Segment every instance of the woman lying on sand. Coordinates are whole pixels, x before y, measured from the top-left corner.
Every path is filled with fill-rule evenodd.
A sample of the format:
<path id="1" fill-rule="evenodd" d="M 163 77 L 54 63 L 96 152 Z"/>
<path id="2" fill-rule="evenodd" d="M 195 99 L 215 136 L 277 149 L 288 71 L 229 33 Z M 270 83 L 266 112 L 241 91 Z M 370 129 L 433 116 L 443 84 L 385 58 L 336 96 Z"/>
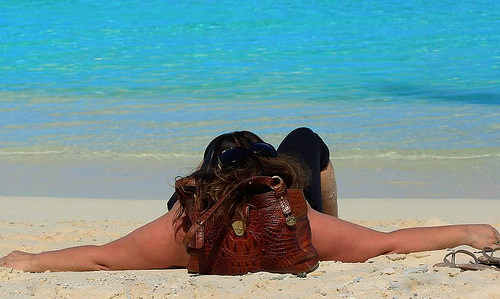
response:
<path id="1" fill-rule="evenodd" d="M 301 127 L 291 132 L 282 142 L 277 151 L 254 134 L 246 131 L 224 134 L 212 140 L 205 151 L 204 159 L 198 170 L 189 176 L 203 184 L 197 184 L 205 200 L 212 201 L 217 197 L 217 189 L 210 186 L 218 186 L 222 193 L 245 178 L 258 175 L 271 176 L 278 175 L 283 178 L 289 188 L 302 188 L 309 205 L 308 213 L 312 234 L 312 241 L 320 260 L 330 260 L 346 262 L 360 262 L 379 255 L 394 253 L 407 253 L 448 248 L 460 245 L 467 245 L 480 249 L 488 246 L 495 248 L 500 245 L 500 234 L 494 227 L 485 224 L 455 225 L 402 229 L 387 233 L 377 231 L 342 220 L 337 217 L 337 194 L 334 170 L 329 159 L 329 150 L 320 137 L 309 129 Z M 183 240 L 186 230 L 181 221 L 183 210 L 174 195 L 169 201 L 169 211 L 161 217 L 121 238 L 101 246 L 82 246 L 34 254 L 16 251 L 0 259 L 0 266 L 13 268 L 31 272 L 54 271 L 116 270 L 135 269 L 153 269 L 175 267 L 186 267 L 189 257 L 183 245 Z"/>

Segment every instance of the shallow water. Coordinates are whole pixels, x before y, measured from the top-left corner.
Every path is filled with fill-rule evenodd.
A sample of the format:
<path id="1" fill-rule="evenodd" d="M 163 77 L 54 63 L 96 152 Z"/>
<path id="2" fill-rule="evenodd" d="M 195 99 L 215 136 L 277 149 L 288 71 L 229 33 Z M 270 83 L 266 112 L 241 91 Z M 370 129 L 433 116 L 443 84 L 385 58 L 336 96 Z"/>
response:
<path id="1" fill-rule="evenodd" d="M 366 166 L 371 171 L 403 163 L 443 161 L 447 168 L 461 161 L 470 166 L 462 169 L 466 181 L 471 168 L 489 166 L 493 181 L 498 181 L 498 163 L 488 163 L 500 159 L 500 53 L 498 49 L 500 20 L 496 14 L 500 7 L 498 1 L 478 1 L 457 4 L 451 1 L 412 3 L 396 1 L 361 2 L 337 1 L 333 2 L 311 1 L 245 3 L 228 1 L 151 1 L 140 3 L 129 1 L 13 1 L 0 4 L 0 158 L 28 165 L 29 158 L 52 162 L 54 157 L 77 161 L 88 159 L 155 159 L 168 162 L 172 169 L 183 170 L 196 162 L 207 143 L 217 134 L 238 129 L 252 130 L 276 145 L 289 130 L 299 126 L 307 126 L 318 132 L 332 149 L 332 156 L 346 173 L 355 170 L 359 161 L 374 160 L 378 166 Z"/>

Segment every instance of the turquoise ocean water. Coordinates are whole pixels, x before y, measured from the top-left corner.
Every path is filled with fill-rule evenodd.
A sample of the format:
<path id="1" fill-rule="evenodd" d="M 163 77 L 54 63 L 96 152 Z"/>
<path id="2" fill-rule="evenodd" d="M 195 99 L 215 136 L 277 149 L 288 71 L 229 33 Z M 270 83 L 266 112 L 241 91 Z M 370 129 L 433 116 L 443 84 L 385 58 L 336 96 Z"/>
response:
<path id="1" fill-rule="evenodd" d="M 373 170 L 369 176 L 377 175 L 384 165 L 404 165 L 409 168 L 419 161 L 432 161 L 431 166 L 440 165 L 442 171 L 457 164 L 464 165 L 459 171 L 467 175 L 473 168 L 488 175 L 485 179 L 490 195 L 498 191 L 500 148 L 500 2 L 496 1 L 329 1 L 96 1 L 0 1 L 0 153 L 1 181 L 8 182 L 14 169 L 18 179 L 10 183 L 20 185 L 24 176 L 42 160 L 46 169 L 52 160 L 58 169 L 71 168 L 71 163 L 60 165 L 58 158 L 74 161 L 84 159 L 131 159 L 140 165 L 142 159 L 167 161 L 171 168 L 181 169 L 198 158 L 212 137 L 223 132 L 241 129 L 252 130 L 274 143 L 296 126 L 308 126 L 318 132 L 332 148 L 332 154 L 343 170 L 355 178 L 358 167 Z M 4 194 L 32 194 L 21 187 L 13 191 L 0 183 Z M 360 160 L 370 160 L 369 165 L 359 166 Z M 398 185 L 398 177 L 385 180 Z M 369 196 L 370 190 L 358 196 Z"/>

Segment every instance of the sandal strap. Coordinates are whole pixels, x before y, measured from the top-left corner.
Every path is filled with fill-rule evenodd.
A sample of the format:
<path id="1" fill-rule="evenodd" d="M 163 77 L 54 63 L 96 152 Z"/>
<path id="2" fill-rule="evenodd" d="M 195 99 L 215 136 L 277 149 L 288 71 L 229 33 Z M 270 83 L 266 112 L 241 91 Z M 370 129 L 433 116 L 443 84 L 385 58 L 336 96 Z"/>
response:
<path id="1" fill-rule="evenodd" d="M 443 261 L 446 266 L 453 268 L 460 268 L 456 263 L 456 254 L 458 253 L 462 253 L 470 256 L 474 259 L 474 263 L 471 262 L 471 264 L 479 264 L 479 262 L 476 256 L 471 252 L 466 250 L 460 249 L 459 250 L 453 251 L 449 253 L 444 257 Z M 450 257 L 450 259 L 447 258 Z"/>
<path id="2" fill-rule="evenodd" d="M 493 256 L 496 251 L 500 251 L 500 247 L 494 249 L 490 247 L 484 247 L 481 251 L 482 254 L 489 262 L 498 263 L 500 264 L 500 257 L 495 257 Z M 489 253 L 491 254 L 488 254 Z"/>

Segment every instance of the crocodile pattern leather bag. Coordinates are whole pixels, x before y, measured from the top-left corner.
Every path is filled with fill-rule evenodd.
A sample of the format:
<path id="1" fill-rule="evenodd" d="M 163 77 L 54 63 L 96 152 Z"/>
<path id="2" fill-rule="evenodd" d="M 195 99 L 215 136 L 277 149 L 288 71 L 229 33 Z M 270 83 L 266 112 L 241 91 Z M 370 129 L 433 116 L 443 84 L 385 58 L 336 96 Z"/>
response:
<path id="1" fill-rule="evenodd" d="M 211 216 L 228 196 L 224 196 L 205 212 L 201 213 L 193 209 L 193 198 L 186 198 L 184 202 L 186 213 L 190 220 L 191 225 L 184 239 L 184 244 L 190 257 L 187 269 L 192 273 L 229 275 L 244 274 L 250 272 L 266 271 L 277 273 L 286 273 L 303 274 L 314 270 L 319 266 L 317 253 L 311 242 L 311 230 L 307 214 L 307 205 L 301 189 L 287 189 L 281 177 L 266 177 L 262 176 L 250 178 L 240 183 L 230 193 L 239 188 L 244 188 L 250 186 L 267 186 L 270 191 L 252 196 L 243 206 L 240 212 L 235 212 L 230 222 Z"/>

